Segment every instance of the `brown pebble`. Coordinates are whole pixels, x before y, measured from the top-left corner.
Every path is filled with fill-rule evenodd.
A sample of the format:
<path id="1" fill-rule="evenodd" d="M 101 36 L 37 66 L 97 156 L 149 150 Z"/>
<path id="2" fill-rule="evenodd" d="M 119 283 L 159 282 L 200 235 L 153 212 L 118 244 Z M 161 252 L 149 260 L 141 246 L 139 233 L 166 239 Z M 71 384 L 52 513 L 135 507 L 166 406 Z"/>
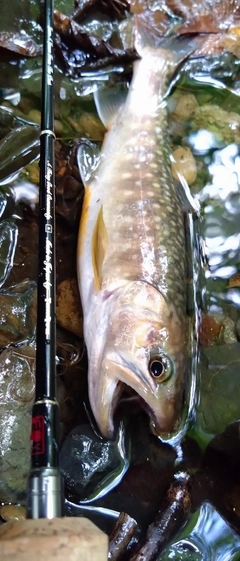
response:
<path id="1" fill-rule="evenodd" d="M 202 316 L 200 330 L 199 335 L 200 343 L 202 347 L 206 347 L 210 346 L 214 343 L 216 342 L 220 335 L 221 329 L 221 324 L 223 324 L 218 322 L 211 316 L 206 314 Z"/>
<path id="2" fill-rule="evenodd" d="M 172 164 L 172 171 L 174 179 L 179 179 L 179 175 L 183 175 L 188 184 L 188 185 L 192 185 L 195 181 L 197 177 L 197 167 L 196 162 L 192 153 L 189 147 L 185 147 L 179 146 L 173 152 L 173 156 L 174 160 Z"/>
<path id="3" fill-rule="evenodd" d="M 240 273 L 236 273 L 229 279 L 228 283 L 227 288 L 236 288 L 240 287 Z"/>
<path id="4" fill-rule="evenodd" d="M 58 285 L 57 290 L 57 295 L 56 314 L 57 322 L 60 326 L 81 338 L 83 337 L 83 317 L 81 304 L 78 290 L 77 281 L 74 277 L 63 281 Z"/>
<path id="5" fill-rule="evenodd" d="M 190 119 L 193 114 L 197 106 L 198 108 L 198 103 L 196 97 L 192 94 L 186 94 L 183 96 L 179 97 L 176 108 L 175 108 L 173 116 L 181 120 L 186 120 Z"/>
<path id="6" fill-rule="evenodd" d="M 7 504 L 0 506 L 0 515 L 6 522 L 12 519 L 14 519 L 21 520 L 26 518 L 26 509 L 23 507 L 19 505 Z"/>
<path id="7" fill-rule="evenodd" d="M 56 175 L 59 177 L 61 177 L 65 174 L 66 170 L 66 166 L 63 166 L 58 170 Z"/>

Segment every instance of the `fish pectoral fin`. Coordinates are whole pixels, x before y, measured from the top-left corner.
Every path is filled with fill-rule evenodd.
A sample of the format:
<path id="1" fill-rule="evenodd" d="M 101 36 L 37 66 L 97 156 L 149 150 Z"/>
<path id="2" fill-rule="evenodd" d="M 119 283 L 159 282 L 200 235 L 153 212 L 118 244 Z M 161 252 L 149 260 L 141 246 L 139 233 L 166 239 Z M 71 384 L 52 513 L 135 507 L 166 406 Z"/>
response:
<path id="1" fill-rule="evenodd" d="M 96 107 L 99 117 L 106 128 L 110 129 L 114 123 L 121 109 L 124 105 L 127 97 L 128 89 L 126 84 L 115 84 L 115 85 L 103 87 L 98 89 L 94 94 L 94 99 Z"/>
<path id="2" fill-rule="evenodd" d="M 99 164 L 100 163 L 101 153 L 97 145 L 87 140 L 83 140 L 79 146 L 77 150 L 77 161 L 81 178 L 85 187 L 90 183 L 93 176 L 95 174 Z"/>
<path id="3" fill-rule="evenodd" d="M 184 212 L 193 214 L 194 216 L 199 217 L 200 215 L 201 210 L 201 206 L 199 202 L 196 198 L 195 199 L 191 193 L 191 192 L 186 180 L 183 175 L 179 174 L 178 179 L 173 178 L 174 183 L 178 192 L 181 204 Z"/>
<path id="4" fill-rule="evenodd" d="M 101 206 L 93 233 L 92 240 L 92 261 L 94 277 L 95 287 L 99 291 L 101 287 L 101 271 L 106 251 L 107 245 L 107 233 L 103 217 L 103 206 Z"/>

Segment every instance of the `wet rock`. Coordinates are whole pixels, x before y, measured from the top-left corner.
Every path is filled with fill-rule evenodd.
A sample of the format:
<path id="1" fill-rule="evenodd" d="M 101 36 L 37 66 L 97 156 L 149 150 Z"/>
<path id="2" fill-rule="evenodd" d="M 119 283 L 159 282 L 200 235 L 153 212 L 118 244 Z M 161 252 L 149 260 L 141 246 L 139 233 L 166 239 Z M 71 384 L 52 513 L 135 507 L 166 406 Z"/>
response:
<path id="1" fill-rule="evenodd" d="M 26 166 L 25 166 L 24 170 L 20 173 L 20 178 L 23 178 L 21 177 L 28 179 L 28 181 L 33 183 L 37 185 L 39 185 L 40 177 L 40 171 L 39 164 L 39 160 L 35 160 L 35 161 Z"/>
<path id="2" fill-rule="evenodd" d="M 2 105 L 0 107 L 0 140 L 8 133 L 10 129 L 14 127 L 15 121 L 14 116 L 12 111 Z"/>
<path id="3" fill-rule="evenodd" d="M 236 324 L 234 320 L 228 316 L 223 314 L 218 313 L 212 315 L 204 314 L 202 317 L 200 329 L 200 342 L 202 347 L 207 347 L 211 345 L 216 345 L 229 344 L 237 342 L 237 333 Z"/>
<path id="4" fill-rule="evenodd" d="M 233 532 L 229 526 L 211 504 L 204 502 L 199 510 L 191 515 L 190 519 L 187 524 L 176 537 L 173 542 L 167 547 L 161 555 L 161 561 L 166 561 L 170 559 L 189 561 L 201 561 L 204 559 L 223 559 L 223 553 L 227 547 L 227 558 L 233 560 L 239 558 L 234 556 L 239 550 L 239 537 Z M 208 530 L 211 525 L 211 531 Z"/>
<path id="5" fill-rule="evenodd" d="M 197 408 L 198 420 L 203 431 L 208 434 L 217 434 L 221 432 L 231 423 L 235 421 L 239 418 L 240 405 L 239 384 L 240 343 L 237 342 L 229 344 L 206 347 L 202 353 L 201 372 L 200 401 Z"/>
<path id="6" fill-rule="evenodd" d="M 207 347 L 217 342 L 220 336 L 221 328 L 223 320 L 222 315 L 221 318 L 207 314 L 203 314 L 201 320 L 200 329 L 199 333 L 200 343 L 202 347 Z"/>
<path id="7" fill-rule="evenodd" d="M 76 7 L 73 13 L 74 20 L 78 21 L 78 20 L 82 21 L 82 17 L 83 18 L 92 13 L 93 9 L 94 8 L 98 10 L 106 16 L 106 1 L 102 0 L 83 0 L 80 2 L 76 3 Z M 128 0 L 108 0 L 107 4 L 108 10 L 108 17 L 120 19 L 126 17 L 126 13 L 130 8 Z"/>
<path id="8" fill-rule="evenodd" d="M 0 32 L 0 47 L 17 53 L 24 56 L 31 56 L 33 57 L 41 55 L 41 50 L 33 40 L 32 38 L 28 36 L 24 33 L 4 32 Z"/>
<path id="9" fill-rule="evenodd" d="M 38 261 L 38 228 L 37 215 L 30 209 L 24 206 L 22 215 L 23 219 L 18 222 L 18 241 L 16 249 L 13 267 L 7 282 L 7 286 L 11 286 L 17 283 L 27 283 L 26 279 L 36 282 L 37 281 Z"/>
<path id="10" fill-rule="evenodd" d="M 0 503 L 19 503 L 24 504 L 25 500 L 26 483 L 30 467 L 30 438 L 32 409 L 35 393 L 35 349 L 30 346 L 25 345 L 18 347 L 10 347 L 2 351 L 0 358 L 0 474 Z M 64 433 L 66 424 L 71 414 L 68 409 L 66 390 L 61 378 L 57 376 L 57 397 L 60 407 L 61 432 Z"/>
<path id="11" fill-rule="evenodd" d="M 39 110 L 35 109 L 31 109 L 31 110 L 28 114 L 28 118 L 33 122 L 39 125 L 41 124 L 41 112 Z"/>
<path id="12" fill-rule="evenodd" d="M 199 473 L 196 474 L 196 482 L 195 491 L 200 492 L 203 484 L 206 489 L 206 500 L 209 500 L 214 506 L 228 522 L 229 524 L 239 536 L 240 530 L 239 503 L 240 475 L 240 457 L 239 453 L 240 441 L 240 425 L 239 420 L 228 425 L 224 431 L 213 438 L 207 447 L 203 456 Z"/>
<path id="13" fill-rule="evenodd" d="M 240 339 L 240 319 L 239 319 L 236 324 L 236 332 L 238 340 Z"/>
<path id="14" fill-rule="evenodd" d="M 0 169 L 0 179 L 3 180 L 29 163 L 36 157 L 39 155 L 39 126 L 24 125 L 26 126 L 16 127 L 7 134 L 7 136 L 2 139 L 0 143 L 1 156 Z"/>
<path id="15" fill-rule="evenodd" d="M 73 77 L 80 76 L 79 71 L 94 71 L 107 66 L 129 62 L 130 63 L 138 57 L 134 49 L 122 50 L 120 39 L 115 32 L 112 38 L 112 24 L 110 21 L 110 30 L 108 25 L 104 25 L 104 37 L 100 37 L 97 31 L 92 36 L 92 26 L 89 34 L 86 28 L 78 24 L 74 19 L 70 18 L 57 10 L 54 10 L 54 28 L 56 35 L 55 48 L 56 46 L 56 56 L 66 72 Z M 105 40 L 106 34 L 109 39 L 109 30 L 111 35 L 111 41 Z M 103 30 L 101 25 L 101 36 Z"/>
<path id="16" fill-rule="evenodd" d="M 0 245 L 1 249 L 0 270 L 0 286 L 2 286 L 6 280 L 12 268 L 15 255 L 15 251 L 17 242 L 18 233 L 18 229 L 16 225 L 13 220 L 3 220 L 0 225 Z"/>
<path id="17" fill-rule="evenodd" d="M 233 275 L 233 276 L 229 278 L 227 285 L 227 288 L 236 288 L 240 287 L 240 273 L 238 272 Z"/>
<path id="18" fill-rule="evenodd" d="M 226 316 L 223 321 L 222 326 L 222 335 L 223 343 L 225 344 L 229 344 L 237 342 L 237 335 L 235 323 L 230 317 Z"/>
<path id="19" fill-rule="evenodd" d="M 129 458 L 130 452 L 128 443 L 125 440 L 125 433 L 122 423 L 114 441 L 109 441 L 97 436 L 89 425 L 83 425 L 75 428 L 68 436 L 64 442 L 60 452 L 60 460 L 61 470 L 63 474 L 68 491 L 82 501 L 91 501 L 104 495 L 119 483 L 127 469 L 129 464 Z"/>
<path id="20" fill-rule="evenodd" d="M 34 371 L 35 359 L 35 351 L 30 347 L 25 346 L 18 348 L 10 348 L 3 351 L 0 356 L 0 401 L 1 405 L 0 412 L 0 470 L 1 474 L 0 483 L 0 502 L 18 502 L 22 500 L 25 494 L 26 480 L 30 464 L 30 445 L 31 411 L 34 397 L 35 379 Z"/>
<path id="21" fill-rule="evenodd" d="M 172 114 L 172 117 L 177 119 L 184 120 L 189 120 L 192 116 L 197 107 L 199 107 L 197 100 L 194 94 L 187 93 L 186 95 L 178 97 L 177 104 Z"/>
<path id="22" fill-rule="evenodd" d="M 90 138 L 92 140 L 97 142 L 98 141 L 102 142 L 105 134 L 106 130 L 100 120 L 95 116 L 91 114 L 83 112 L 80 116 L 75 119 L 68 117 L 67 120 L 75 132 L 84 137 Z"/>
<path id="23" fill-rule="evenodd" d="M 215 105 L 207 104 L 197 108 L 194 112 L 192 120 L 192 125 L 194 130 L 206 129 L 214 133 L 219 141 L 226 143 L 235 143 L 240 144 L 240 116 L 236 113 L 232 112 L 228 112 Z"/>
<path id="24" fill-rule="evenodd" d="M 80 182 L 70 175 L 67 175 L 66 170 L 67 169 L 63 167 L 59 170 L 58 175 L 59 178 L 61 173 L 63 177 L 63 179 L 61 182 L 60 189 L 58 186 L 57 193 L 57 194 L 62 195 L 63 202 L 64 202 L 66 207 L 66 203 L 74 200 L 74 204 L 77 197 L 78 197 L 82 190 L 82 186 Z M 66 213 L 66 209 L 65 207 L 65 211 Z"/>
<path id="25" fill-rule="evenodd" d="M 231 27 L 223 38 L 223 44 L 226 49 L 227 50 L 232 53 L 239 59 L 240 57 L 240 35 L 239 26 L 235 26 L 237 27 Z"/>
<path id="26" fill-rule="evenodd" d="M 35 332 L 36 322 L 36 284 L 33 282 L 26 281 L 7 289 L 1 291 L 0 296 L 1 319 L 0 332 L 0 349 L 10 344 L 22 343 L 33 340 Z"/>
<path id="27" fill-rule="evenodd" d="M 150 523 L 161 503 L 167 488 L 170 484 L 174 475 L 176 458 L 176 451 L 168 444 L 164 443 L 157 437 L 151 433 L 147 416 L 143 411 L 134 412 L 133 404 L 131 404 L 128 430 L 130 430 L 131 448 L 131 464 L 126 474 L 115 490 L 101 500 L 106 508 L 112 508 L 120 511 L 124 510 L 131 516 L 136 519 L 139 524 L 144 526 Z"/>
<path id="28" fill-rule="evenodd" d="M 2 217 L 3 216 L 6 209 L 7 205 L 8 198 L 6 194 L 0 192 L 0 217 Z"/>

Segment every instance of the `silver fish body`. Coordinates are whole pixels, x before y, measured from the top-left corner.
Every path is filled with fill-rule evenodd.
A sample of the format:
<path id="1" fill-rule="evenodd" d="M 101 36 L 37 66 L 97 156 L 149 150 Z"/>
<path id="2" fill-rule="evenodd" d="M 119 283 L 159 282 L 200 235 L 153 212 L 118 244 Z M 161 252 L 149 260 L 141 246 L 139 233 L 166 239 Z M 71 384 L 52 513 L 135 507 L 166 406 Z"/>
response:
<path id="1" fill-rule="evenodd" d="M 175 53 L 161 49 L 145 48 L 141 60 L 135 63 L 134 74 L 126 102 L 111 130 L 106 136 L 102 149 L 100 163 L 91 180 L 87 183 L 80 227 L 78 250 L 78 273 L 84 316 L 84 334 L 87 347 L 89 364 L 89 396 L 92 409 L 102 434 L 107 437 L 112 437 L 114 429 L 113 417 L 115 409 L 125 385 L 130 386 L 140 397 L 149 414 L 155 431 L 159 433 L 170 433 L 175 430 L 182 406 L 186 365 L 187 332 L 186 305 L 187 264 L 183 207 L 178 189 L 172 178 L 168 137 L 168 126 L 165 96 L 169 80 L 179 60 Z"/>

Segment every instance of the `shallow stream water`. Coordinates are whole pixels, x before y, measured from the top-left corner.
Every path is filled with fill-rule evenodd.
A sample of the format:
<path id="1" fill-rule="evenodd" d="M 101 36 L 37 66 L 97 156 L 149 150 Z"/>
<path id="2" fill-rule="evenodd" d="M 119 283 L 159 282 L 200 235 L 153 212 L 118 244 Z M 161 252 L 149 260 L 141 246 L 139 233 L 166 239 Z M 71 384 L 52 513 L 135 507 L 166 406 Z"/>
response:
<path id="1" fill-rule="evenodd" d="M 187 523 L 161 555 L 160 559 L 208 561 L 240 561 L 240 436 L 239 427 L 240 395 L 239 391 L 240 333 L 240 153 L 240 62 L 234 55 L 228 54 L 187 62 L 178 77 L 168 99 L 170 144 L 177 160 L 177 148 L 185 149 L 180 156 L 181 173 L 191 168 L 190 188 L 193 196 L 201 204 L 201 257 L 205 256 L 202 263 L 198 289 L 200 356 L 197 371 L 197 390 L 194 409 L 188 431 L 176 449 L 151 434 L 147 416 L 134 405 L 131 414 L 122 406 L 122 418 L 115 441 L 111 444 L 95 435 L 92 427 L 87 395 L 87 361 L 82 337 L 81 310 L 73 320 L 59 307 L 57 318 L 58 393 L 60 402 L 62 435 L 61 464 L 66 484 L 66 515 L 88 515 L 103 529 L 110 531 L 119 512 L 124 511 L 135 518 L 144 532 L 159 507 L 166 490 L 177 472 L 186 471 L 191 475 L 192 513 Z M 0 65 L 0 282 L 1 317 L 0 339 L 1 357 L 0 389 L 2 406 L 0 416 L 0 503 L 24 503 L 26 478 L 28 471 L 30 419 L 34 388 L 34 355 L 36 312 L 38 171 L 41 76 L 41 57 L 25 58 L 2 50 Z M 71 81 L 58 66 L 55 73 L 56 183 L 57 244 L 57 282 L 58 298 L 71 294 L 74 312 L 80 305 L 76 291 L 76 247 L 83 192 L 75 157 L 75 142 L 84 136 L 100 145 L 105 131 L 97 116 L 92 94 L 95 85 L 107 80 L 107 70 Z M 35 24 L 37 12 L 36 2 L 23 2 L 18 19 L 24 21 L 36 44 L 41 45 L 41 27 Z M 13 22 L 2 20 L 0 31 L 18 29 L 17 20 Z M 71 2 L 55 2 L 60 11 L 71 13 Z M 105 32 L 107 39 L 111 29 L 105 21 Z"/>

